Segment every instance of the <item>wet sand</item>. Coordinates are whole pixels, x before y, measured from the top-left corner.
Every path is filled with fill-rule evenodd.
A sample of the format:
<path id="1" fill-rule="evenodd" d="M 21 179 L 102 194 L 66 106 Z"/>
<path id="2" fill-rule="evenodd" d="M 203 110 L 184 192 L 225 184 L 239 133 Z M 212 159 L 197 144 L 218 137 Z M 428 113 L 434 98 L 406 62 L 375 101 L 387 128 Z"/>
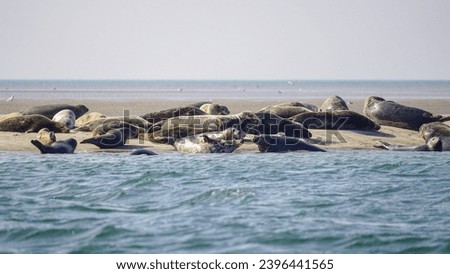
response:
<path id="1" fill-rule="evenodd" d="M 375 149 L 373 145 L 375 141 L 382 140 L 394 144 L 410 146 L 416 146 L 424 144 L 424 140 L 420 137 L 416 131 L 402 129 L 391 127 L 383 126 L 378 132 L 356 131 L 311 130 L 314 139 L 322 141 L 317 145 L 326 150 L 347 149 Z M 131 100 L 126 102 L 93 100 L 87 101 L 81 101 L 73 100 L 69 101 L 31 100 L 16 100 L 12 102 L 0 102 L 0 113 L 5 114 L 19 111 L 30 106 L 55 103 L 84 104 L 93 112 L 99 112 L 109 116 L 123 115 L 124 111 L 129 111 L 129 115 L 139 115 L 164 109 L 194 103 L 194 101 L 169 100 L 135 101 Z M 39 153 L 37 149 L 29 142 L 37 137 L 35 133 L 0 132 L 0 151 L 27 151 Z M 176 152 L 172 146 L 153 143 L 146 140 L 133 139 L 123 148 L 108 150 L 101 150 L 90 144 L 79 144 L 75 152 L 128 152 L 138 147 L 146 147 L 158 152 Z M 450 100 L 446 99 L 440 100 L 436 99 L 428 100 L 405 99 L 396 101 L 399 103 L 424 109 L 437 114 L 450 114 Z M 279 103 L 284 101 L 250 100 L 220 100 L 215 103 L 227 105 L 233 114 L 244 110 L 256 111 L 268 105 Z M 90 132 L 73 132 L 65 134 L 56 134 L 59 141 L 72 137 L 79 141 L 91 136 Z M 257 146 L 251 142 L 251 136 L 247 136 L 245 142 L 236 152 L 258 152 Z M 363 107 L 363 100 L 350 100 L 348 105 L 351 110 L 362 113 Z M 304 101 L 320 106 L 324 99 L 315 99 Z"/>

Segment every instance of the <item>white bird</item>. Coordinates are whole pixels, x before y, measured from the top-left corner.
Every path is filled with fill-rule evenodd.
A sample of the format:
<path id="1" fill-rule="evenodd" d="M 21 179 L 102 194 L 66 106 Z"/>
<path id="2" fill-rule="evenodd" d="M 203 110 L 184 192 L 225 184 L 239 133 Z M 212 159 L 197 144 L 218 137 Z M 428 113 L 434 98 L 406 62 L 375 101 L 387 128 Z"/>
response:
<path id="1" fill-rule="evenodd" d="M 6 102 L 12 102 L 14 99 L 14 95 L 11 95 L 10 97 L 6 99 Z"/>
<path id="2" fill-rule="evenodd" d="M 290 85 L 295 85 L 296 81 L 288 81 L 287 83 Z"/>
<path id="3" fill-rule="evenodd" d="M 183 88 L 179 88 L 178 91 L 179 92 L 183 92 Z"/>

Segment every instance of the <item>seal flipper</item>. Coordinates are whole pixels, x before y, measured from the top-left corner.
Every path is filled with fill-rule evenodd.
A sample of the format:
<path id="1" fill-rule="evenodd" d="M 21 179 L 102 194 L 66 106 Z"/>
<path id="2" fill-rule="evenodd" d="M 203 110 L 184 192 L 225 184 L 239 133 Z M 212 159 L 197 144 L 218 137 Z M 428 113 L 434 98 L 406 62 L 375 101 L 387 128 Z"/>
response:
<path id="1" fill-rule="evenodd" d="M 31 140 L 31 143 L 40 150 L 41 153 L 44 154 L 46 153 L 45 147 L 40 141 L 36 140 Z"/>
<path id="2" fill-rule="evenodd" d="M 450 121 L 450 116 L 443 116 L 442 119 L 441 117 L 439 121 L 442 122 Z"/>
<path id="3" fill-rule="evenodd" d="M 379 140 L 377 142 L 372 145 L 376 148 L 382 149 L 389 150 L 391 145 L 389 143 Z"/>

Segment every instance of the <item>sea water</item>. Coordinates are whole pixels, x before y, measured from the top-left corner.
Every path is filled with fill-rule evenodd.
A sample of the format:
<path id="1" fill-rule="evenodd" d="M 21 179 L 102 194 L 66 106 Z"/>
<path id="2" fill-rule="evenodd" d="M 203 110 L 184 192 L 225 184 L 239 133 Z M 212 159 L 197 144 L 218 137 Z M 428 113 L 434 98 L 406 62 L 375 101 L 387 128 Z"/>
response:
<path id="1" fill-rule="evenodd" d="M 125 153 L 77 153 L 70 155 L 42 155 L 30 152 L 0 152 L 0 253 L 450 253 L 450 154 L 446 152 L 398 152 L 358 150 L 354 151 L 329 151 L 325 153 L 295 152 L 278 154 L 253 152 L 225 154 L 191 155 L 168 153 L 152 156 L 132 156 Z"/>
<path id="2" fill-rule="evenodd" d="M 302 101 L 313 98 L 319 98 L 324 99 L 333 95 L 339 95 L 345 98 L 358 99 L 363 99 L 369 96 L 375 95 L 391 99 L 407 98 L 412 99 L 437 99 L 441 98 L 450 99 L 450 81 L 304 81 L 279 80 L 275 81 L 262 80 L 234 81 L 167 80 L 19 80 L 0 80 L 0 102 L 5 100 L 14 94 L 16 100 L 25 99 L 31 100 L 36 99 L 69 100 L 73 99 L 84 100 L 137 100 L 181 100 L 198 101 L 227 99 L 264 100 L 271 100 Z M 2 113 L 0 103 L 0 114 Z"/>

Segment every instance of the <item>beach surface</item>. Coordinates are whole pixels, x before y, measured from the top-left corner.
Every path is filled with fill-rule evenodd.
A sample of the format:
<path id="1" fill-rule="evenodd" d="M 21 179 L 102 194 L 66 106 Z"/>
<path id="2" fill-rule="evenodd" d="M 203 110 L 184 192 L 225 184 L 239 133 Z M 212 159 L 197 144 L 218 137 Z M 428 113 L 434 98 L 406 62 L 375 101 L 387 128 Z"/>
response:
<path id="1" fill-rule="evenodd" d="M 384 126 L 377 132 L 340 130 L 342 131 L 324 130 L 311 130 L 314 139 L 321 142 L 317 145 L 326 150 L 376 149 L 372 146 L 377 140 L 382 140 L 392 144 L 410 146 L 424 145 L 424 141 L 416 131 Z M 5 114 L 16 112 L 31 106 L 56 103 L 83 104 L 87 106 L 91 112 L 99 112 L 107 116 L 120 116 L 127 112 L 131 115 L 142 115 L 146 113 L 189 104 L 196 101 L 178 100 L 132 100 L 126 101 L 106 100 L 28 100 L 21 99 L 10 102 L 0 102 L 0 113 Z M 22 151 L 39 152 L 29 141 L 38 137 L 35 133 L 0 132 L 0 151 Z M 157 152 L 176 152 L 173 146 L 154 143 L 145 140 L 131 139 L 126 146 L 116 149 L 102 150 L 91 144 L 78 144 L 76 152 L 127 152 L 140 147 L 148 148 Z M 436 114 L 449 114 L 450 99 L 403 99 L 396 102 L 406 105 L 421 108 Z M 215 100 L 214 102 L 228 106 L 232 114 L 246 110 L 255 111 L 269 105 L 285 102 L 285 100 Z M 72 131 L 71 133 L 57 134 L 57 140 L 64 140 L 68 138 L 75 138 L 79 142 L 92 136 L 90 132 L 80 132 Z M 258 152 L 258 147 L 251 141 L 252 135 L 247 135 L 244 144 L 235 152 Z M 348 100 L 348 105 L 351 110 L 362 113 L 364 100 L 360 99 Z M 326 98 L 316 99 L 305 100 L 306 103 L 311 103 L 320 106 Z"/>

